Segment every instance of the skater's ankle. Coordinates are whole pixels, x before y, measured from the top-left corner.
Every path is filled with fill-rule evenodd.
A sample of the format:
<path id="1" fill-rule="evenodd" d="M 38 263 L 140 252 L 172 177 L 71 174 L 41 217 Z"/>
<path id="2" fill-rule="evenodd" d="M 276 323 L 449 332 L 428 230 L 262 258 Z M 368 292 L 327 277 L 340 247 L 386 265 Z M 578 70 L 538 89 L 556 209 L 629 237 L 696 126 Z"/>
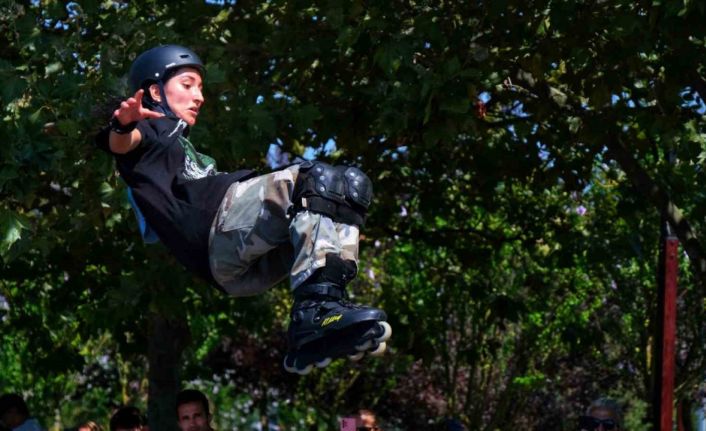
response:
<path id="1" fill-rule="evenodd" d="M 316 282 L 314 283 L 306 283 L 296 288 L 293 293 L 295 301 L 299 302 L 300 301 L 316 299 L 341 299 L 345 297 L 345 288 L 335 283 L 327 282 Z"/>

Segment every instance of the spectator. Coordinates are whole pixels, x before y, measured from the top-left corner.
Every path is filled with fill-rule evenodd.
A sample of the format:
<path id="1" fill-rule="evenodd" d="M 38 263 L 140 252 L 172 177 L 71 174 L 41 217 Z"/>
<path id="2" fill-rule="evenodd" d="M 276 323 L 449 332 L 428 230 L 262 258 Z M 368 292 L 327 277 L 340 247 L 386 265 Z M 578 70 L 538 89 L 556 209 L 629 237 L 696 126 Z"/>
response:
<path id="1" fill-rule="evenodd" d="M 119 409 L 114 413 L 110 420 L 110 431 L 146 431 L 148 428 L 146 419 L 140 412 L 140 410 L 132 406 L 127 406 Z"/>
<path id="2" fill-rule="evenodd" d="M 357 430 L 360 431 L 383 431 L 378 424 L 376 416 L 374 412 L 368 409 L 361 409 L 358 411 L 357 424 Z"/>
<path id="3" fill-rule="evenodd" d="M 88 421 L 81 424 L 77 427 L 77 431 L 103 431 L 102 427 L 96 423 L 92 421 Z"/>
<path id="4" fill-rule="evenodd" d="M 177 420 L 180 431 L 212 431 L 210 424 L 212 418 L 209 406 L 209 402 L 206 396 L 200 391 L 193 389 L 182 390 L 177 396 L 176 407 Z"/>
<path id="5" fill-rule="evenodd" d="M 586 415 L 579 417 L 579 429 L 583 431 L 609 431 L 613 430 L 618 431 L 622 430 L 622 413 L 619 404 L 614 400 L 606 398 L 599 398 L 591 403 L 586 412 Z"/>
<path id="6" fill-rule="evenodd" d="M 31 417 L 29 410 L 25 402 L 21 396 L 17 394 L 6 394 L 0 397 L 0 423 L 3 427 L 12 431 L 43 431 L 37 420 Z"/>

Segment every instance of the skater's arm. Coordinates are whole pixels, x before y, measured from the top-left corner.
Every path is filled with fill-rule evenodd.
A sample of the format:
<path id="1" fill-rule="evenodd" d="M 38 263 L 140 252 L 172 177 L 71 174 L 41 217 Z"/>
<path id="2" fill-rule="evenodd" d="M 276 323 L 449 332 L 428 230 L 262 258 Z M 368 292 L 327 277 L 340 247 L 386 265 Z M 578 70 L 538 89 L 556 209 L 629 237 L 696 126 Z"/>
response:
<path id="1" fill-rule="evenodd" d="M 113 112 L 113 116 L 121 126 L 126 127 L 138 121 L 149 118 L 158 118 L 163 116 L 163 114 L 152 111 L 142 106 L 142 98 L 145 91 L 141 89 L 136 92 L 134 96 L 122 102 L 119 108 Z M 111 130 L 109 137 L 109 145 L 111 152 L 119 154 L 124 154 L 136 148 L 142 140 L 142 136 L 139 130 L 135 128 L 128 133 L 121 134 Z"/>
<path id="2" fill-rule="evenodd" d="M 140 131 L 136 129 L 127 134 L 119 134 L 113 131 L 110 132 L 109 139 L 110 150 L 114 153 L 119 154 L 125 154 L 137 147 L 142 138 Z"/>

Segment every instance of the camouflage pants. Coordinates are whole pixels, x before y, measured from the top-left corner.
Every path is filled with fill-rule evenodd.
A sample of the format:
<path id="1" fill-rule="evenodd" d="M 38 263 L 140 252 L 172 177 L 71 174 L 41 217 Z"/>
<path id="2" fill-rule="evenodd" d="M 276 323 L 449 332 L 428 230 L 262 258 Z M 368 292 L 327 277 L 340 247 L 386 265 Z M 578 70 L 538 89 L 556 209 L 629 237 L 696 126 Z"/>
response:
<path id="1" fill-rule="evenodd" d="M 248 296 L 263 292 L 289 275 L 292 290 L 302 284 L 315 270 L 324 266 L 327 253 L 335 253 L 345 260 L 351 260 L 358 264 L 359 228 L 355 226 L 338 223 L 323 215 L 306 211 L 290 216 L 288 210 L 292 204 L 291 200 L 299 169 L 298 164 L 283 170 L 232 184 L 226 193 L 212 225 L 209 240 L 209 257 L 211 271 L 215 279 L 231 296 Z"/>

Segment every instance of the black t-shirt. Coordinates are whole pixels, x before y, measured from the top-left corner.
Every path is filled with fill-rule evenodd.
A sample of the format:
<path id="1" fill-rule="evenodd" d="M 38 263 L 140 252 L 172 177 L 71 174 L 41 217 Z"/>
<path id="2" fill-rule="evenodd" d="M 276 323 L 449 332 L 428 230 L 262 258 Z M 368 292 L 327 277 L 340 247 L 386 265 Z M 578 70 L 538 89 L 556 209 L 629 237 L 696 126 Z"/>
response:
<path id="1" fill-rule="evenodd" d="M 208 256 L 208 241 L 211 224 L 228 187 L 233 183 L 255 176 L 255 172 L 245 170 L 229 173 L 218 173 L 213 159 L 196 151 L 186 137 L 188 133 L 188 125 L 182 120 L 168 117 L 138 121 L 137 127 L 142 136 L 141 144 L 126 154 L 114 154 L 109 147 L 110 128 L 103 129 L 96 137 L 96 146 L 114 155 L 120 175 L 132 189 L 134 198 L 145 219 L 161 240 L 184 266 L 214 283 L 210 270 Z"/>

